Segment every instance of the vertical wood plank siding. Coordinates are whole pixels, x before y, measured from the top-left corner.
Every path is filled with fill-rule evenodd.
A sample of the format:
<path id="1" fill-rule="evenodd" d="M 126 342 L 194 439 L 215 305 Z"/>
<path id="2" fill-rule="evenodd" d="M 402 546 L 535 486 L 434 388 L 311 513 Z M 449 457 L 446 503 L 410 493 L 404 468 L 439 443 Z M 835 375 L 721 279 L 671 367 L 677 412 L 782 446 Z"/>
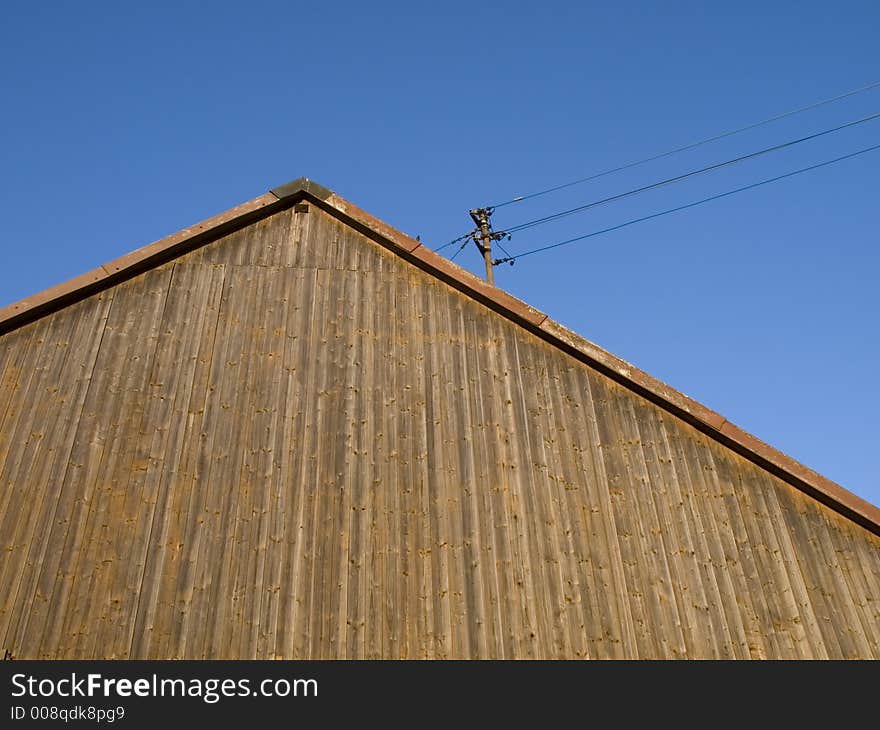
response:
<path id="1" fill-rule="evenodd" d="M 287 210 L 0 337 L 0 639 L 2 648 L 21 658 L 880 658 L 880 538 L 810 498 L 677 418 L 380 247 L 312 205 L 308 212 Z"/>

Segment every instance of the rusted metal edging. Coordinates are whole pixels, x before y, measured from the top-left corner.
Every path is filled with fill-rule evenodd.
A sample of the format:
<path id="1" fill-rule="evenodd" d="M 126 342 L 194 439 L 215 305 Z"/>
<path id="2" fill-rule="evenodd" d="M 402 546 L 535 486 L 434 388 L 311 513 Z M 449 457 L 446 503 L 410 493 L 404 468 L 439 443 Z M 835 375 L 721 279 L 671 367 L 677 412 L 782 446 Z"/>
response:
<path id="1" fill-rule="evenodd" d="M 267 193 L 134 251 L 50 288 L 0 309 L 0 334 L 5 333 L 139 274 L 150 268 L 157 266 L 282 209 L 289 204 L 271 193 Z"/>
<path id="2" fill-rule="evenodd" d="M 550 319 L 547 315 L 474 275 L 320 185 L 305 178 L 299 178 L 249 201 L 67 281 L 0 310 L 0 335 L 188 252 L 305 199 L 432 275 L 630 389 L 761 467 L 874 533 L 880 535 L 880 509 L 744 431 L 713 411 Z"/>
<path id="3" fill-rule="evenodd" d="M 324 210 L 458 290 L 524 327 L 538 336 L 698 429 L 705 434 L 872 532 L 880 536 L 880 509 L 729 422 L 726 418 L 605 350 L 551 319 L 545 314 L 485 281 L 350 203 L 333 194 L 315 203 Z"/>

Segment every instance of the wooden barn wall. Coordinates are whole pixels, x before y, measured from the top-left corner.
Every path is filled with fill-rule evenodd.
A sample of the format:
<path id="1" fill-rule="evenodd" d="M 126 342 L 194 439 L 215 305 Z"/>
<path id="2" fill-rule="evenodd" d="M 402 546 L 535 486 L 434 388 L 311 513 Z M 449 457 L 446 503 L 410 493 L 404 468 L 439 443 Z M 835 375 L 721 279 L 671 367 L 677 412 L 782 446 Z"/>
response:
<path id="1" fill-rule="evenodd" d="M 313 206 L 309 212 L 284 211 L 161 267 L 2 336 L 0 350 L 0 648 L 22 658 L 183 658 L 880 657 L 880 539 L 781 481 L 659 408 L 398 258 Z"/>

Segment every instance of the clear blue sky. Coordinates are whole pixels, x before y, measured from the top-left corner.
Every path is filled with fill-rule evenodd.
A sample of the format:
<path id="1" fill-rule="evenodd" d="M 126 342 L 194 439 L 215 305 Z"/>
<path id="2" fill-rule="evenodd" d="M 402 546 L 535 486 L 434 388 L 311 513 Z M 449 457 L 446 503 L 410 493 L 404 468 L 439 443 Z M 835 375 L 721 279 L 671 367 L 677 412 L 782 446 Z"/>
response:
<path id="1" fill-rule="evenodd" d="M 442 243 L 470 228 L 467 209 L 538 190 L 782 112 L 880 79 L 880 3 L 866 2 L 749 2 L 321 3 L 7 2 L 0 31 L 2 266 L 0 270 L 0 306 L 15 301 L 299 176 L 309 176 L 393 225 L 432 244 Z M 880 405 L 878 151 L 825 169 L 496 269 L 499 285 L 858 494 L 880 505 Z M 504 244 L 512 253 L 570 237 L 880 143 L 880 120 L 736 167 L 528 231 Z M 697 150 L 496 212 L 495 225 L 503 227 L 880 111 L 880 89 Z M 478 254 L 469 248 L 456 260 L 479 273 Z"/>

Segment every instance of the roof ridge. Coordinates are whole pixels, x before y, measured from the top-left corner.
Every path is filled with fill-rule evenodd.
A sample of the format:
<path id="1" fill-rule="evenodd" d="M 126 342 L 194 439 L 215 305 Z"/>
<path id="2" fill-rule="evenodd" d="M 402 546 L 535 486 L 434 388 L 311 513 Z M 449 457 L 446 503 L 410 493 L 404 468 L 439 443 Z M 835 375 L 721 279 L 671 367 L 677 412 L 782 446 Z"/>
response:
<path id="1" fill-rule="evenodd" d="M 544 313 L 480 278 L 339 196 L 329 189 L 304 176 L 208 219 L 163 238 L 60 284 L 0 309 L 0 335 L 8 332 L 198 247 L 307 198 L 330 214 L 342 220 L 380 244 L 483 304 L 693 425 L 699 430 L 876 534 L 880 535 L 880 509 L 733 424 L 724 417 L 551 319 Z"/>

